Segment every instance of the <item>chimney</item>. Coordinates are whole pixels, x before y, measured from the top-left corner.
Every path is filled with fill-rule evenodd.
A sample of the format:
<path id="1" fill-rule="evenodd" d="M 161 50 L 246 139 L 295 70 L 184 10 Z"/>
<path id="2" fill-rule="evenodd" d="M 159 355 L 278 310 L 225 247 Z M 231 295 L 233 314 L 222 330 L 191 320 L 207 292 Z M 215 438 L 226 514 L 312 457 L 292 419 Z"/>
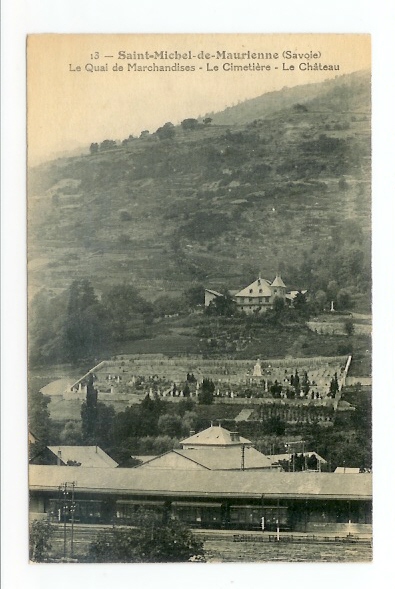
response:
<path id="1" fill-rule="evenodd" d="M 240 436 L 238 432 L 234 431 L 232 432 L 230 432 L 231 441 L 234 442 L 239 442 L 240 440 Z"/>
<path id="2" fill-rule="evenodd" d="M 189 435 L 192 436 L 195 434 L 195 430 L 190 430 Z"/>
<path id="3" fill-rule="evenodd" d="M 62 453 L 60 449 L 59 448 L 57 455 L 57 466 L 60 466 L 61 464 L 61 459 Z"/>

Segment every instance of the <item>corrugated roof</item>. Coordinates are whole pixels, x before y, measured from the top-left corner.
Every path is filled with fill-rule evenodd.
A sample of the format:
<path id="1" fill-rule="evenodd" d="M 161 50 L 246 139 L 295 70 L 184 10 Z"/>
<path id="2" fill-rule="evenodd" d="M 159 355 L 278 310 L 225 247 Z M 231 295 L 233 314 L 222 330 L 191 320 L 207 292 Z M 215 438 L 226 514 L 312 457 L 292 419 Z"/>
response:
<path id="1" fill-rule="evenodd" d="M 272 292 L 270 288 L 270 281 L 260 278 L 259 278 L 253 282 L 249 285 L 235 294 L 235 297 L 264 297 L 271 296 Z"/>
<path id="2" fill-rule="evenodd" d="M 212 426 L 179 442 L 183 445 L 206 446 L 240 446 L 244 444 L 252 445 L 252 441 L 238 435 L 238 439 L 232 439 L 231 432 L 220 426 Z"/>
<path id="3" fill-rule="evenodd" d="M 60 450 L 61 454 L 61 460 L 65 465 L 69 461 L 79 462 L 84 467 L 109 467 L 114 468 L 118 466 L 117 462 L 116 462 L 99 447 L 95 446 L 48 446 L 49 450 L 57 457 Z"/>
<path id="4" fill-rule="evenodd" d="M 369 500 L 372 496 L 372 474 L 349 474 L 346 478 L 330 473 L 313 473 L 309 472 L 287 473 L 275 471 L 211 471 L 207 470 L 195 471 L 192 477 L 190 471 L 161 470 L 138 468 L 96 469 L 80 467 L 68 467 L 66 479 L 75 481 L 77 491 L 136 495 L 169 496 L 262 498 L 262 496 L 276 498 L 307 498 L 360 499 Z M 65 479 L 65 468 L 56 466 L 29 465 L 29 485 L 31 490 L 56 491 Z"/>

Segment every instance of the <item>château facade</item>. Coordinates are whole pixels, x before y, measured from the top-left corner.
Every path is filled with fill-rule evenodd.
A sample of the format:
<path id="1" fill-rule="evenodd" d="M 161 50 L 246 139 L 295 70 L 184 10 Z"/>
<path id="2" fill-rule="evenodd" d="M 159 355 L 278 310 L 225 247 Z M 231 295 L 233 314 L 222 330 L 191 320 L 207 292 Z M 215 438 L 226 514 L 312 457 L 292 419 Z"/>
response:
<path id="1" fill-rule="evenodd" d="M 239 308 L 247 314 L 260 313 L 272 308 L 274 303 L 275 298 L 280 298 L 287 304 L 291 304 L 298 291 L 291 291 L 287 292 L 287 288 L 279 274 L 275 278 L 272 282 L 259 276 L 255 281 L 232 295 L 234 300 Z M 224 295 L 211 289 L 205 289 L 205 306 L 207 307 L 218 297 Z M 307 291 L 301 291 L 303 294 Z"/>

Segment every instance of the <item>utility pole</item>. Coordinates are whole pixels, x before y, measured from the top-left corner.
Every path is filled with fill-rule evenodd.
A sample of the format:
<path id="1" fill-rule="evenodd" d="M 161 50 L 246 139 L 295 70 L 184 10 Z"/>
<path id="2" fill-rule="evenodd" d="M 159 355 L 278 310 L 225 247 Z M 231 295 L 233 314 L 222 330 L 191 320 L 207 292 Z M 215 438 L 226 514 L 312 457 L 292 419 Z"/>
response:
<path id="1" fill-rule="evenodd" d="M 71 484 L 72 486 L 71 507 L 71 557 L 73 557 L 74 553 L 74 525 L 75 505 L 75 484 L 74 480 Z"/>
<path id="2" fill-rule="evenodd" d="M 63 515 L 63 553 L 64 559 L 66 556 L 66 540 L 67 536 L 66 519 L 67 496 L 68 493 L 67 488 L 68 483 L 66 482 L 59 486 L 60 498 L 61 502 L 60 511 L 61 515 Z"/>
<path id="3" fill-rule="evenodd" d="M 302 448 L 303 455 L 304 455 L 305 449 L 305 445 L 306 441 L 304 440 L 298 440 L 296 441 L 292 441 L 285 443 L 285 447 L 289 456 L 288 470 L 290 473 L 291 467 L 291 455 L 292 457 L 292 471 L 295 472 L 296 453 L 296 449 L 293 453 L 290 446 L 297 446 L 302 444 Z M 305 470 L 306 468 L 306 457 L 304 456 L 304 457 L 305 463 Z"/>
<path id="4" fill-rule="evenodd" d="M 65 559 L 67 552 L 67 513 L 69 512 L 71 515 L 71 556 L 73 556 L 74 546 L 74 525 L 75 503 L 75 488 L 76 484 L 74 480 L 73 482 L 64 482 L 58 487 L 60 495 L 60 505 L 59 516 L 63 515 L 63 555 Z M 69 491 L 69 487 L 71 487 L 71 499 L 72 500 L 68 499 Z M 61 518 L 58 519 L 61 521 Z"/>

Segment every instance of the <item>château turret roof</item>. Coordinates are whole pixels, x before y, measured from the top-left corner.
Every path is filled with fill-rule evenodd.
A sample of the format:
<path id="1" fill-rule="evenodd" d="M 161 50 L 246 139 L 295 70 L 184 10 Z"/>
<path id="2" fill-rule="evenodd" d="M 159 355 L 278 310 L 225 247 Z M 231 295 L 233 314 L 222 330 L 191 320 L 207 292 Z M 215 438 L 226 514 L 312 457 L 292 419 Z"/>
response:
<path id="1" fill-rule="evenodd" d="M 276 277 L 272 283 L 271 287 L 272 286 L 277 287 L 281 287 L 286 288 L 286 287 L 283 281 L 279 275 L 276 275 Z"/>

